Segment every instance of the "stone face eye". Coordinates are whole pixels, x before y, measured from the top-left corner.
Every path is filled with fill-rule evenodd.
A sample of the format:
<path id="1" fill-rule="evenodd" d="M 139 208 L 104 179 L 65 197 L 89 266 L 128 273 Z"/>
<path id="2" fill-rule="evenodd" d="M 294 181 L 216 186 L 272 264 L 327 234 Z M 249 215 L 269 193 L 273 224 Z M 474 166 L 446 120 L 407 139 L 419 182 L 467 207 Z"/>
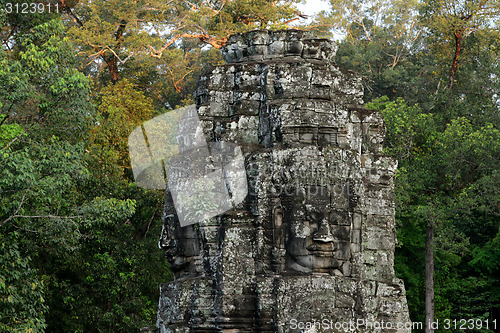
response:
<path id="1" fill-rule="evenodd" d="M 316 211 L 309 211 L 308 213 L 308 217 L 312 220 L 316 222 L 317 222 L 321 221 L 322 217 L 323 214 L 320 213 Z"/>

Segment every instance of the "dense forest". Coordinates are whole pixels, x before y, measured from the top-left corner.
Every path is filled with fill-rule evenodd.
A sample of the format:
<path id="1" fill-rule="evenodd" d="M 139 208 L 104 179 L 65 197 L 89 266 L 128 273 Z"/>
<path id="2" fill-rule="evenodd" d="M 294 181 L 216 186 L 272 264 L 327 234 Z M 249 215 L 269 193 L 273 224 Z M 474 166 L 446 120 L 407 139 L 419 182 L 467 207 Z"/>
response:
<path id="1" fill-rule="evenodd" d="M 194 102 L 192 96 L 198 77 L 210 66 L 223 62 L 218 50 L 231 34 L 255 29 L 307 29 L 322 37 L 338 39 L 339 49 L 334 63 L 357 72 L 363 77 L 366 107 L 381 110 L 387 127 L 385 153 L 399 160 L 396 182 L 396 210 L 398 242 L 395 259 L 396 274 L 405 281 L 411 320 L 425 321 L 426 261 L 432 259 L 432 269 L 435 318 L 500 320 L 500 0 L 331 0 L 323 12 L 308 20 L 296 9 L 299 1 L 239 0 L 131 0 L 0 1 L 0 267 L 0 332 L 137 332 L 143 326 L 155 327 L 159 284 L 172 278 L 158 245 L 164 192 L 138 188 L 133 181 L 126 141 L 132 129 L 155 116 Z M 494 332 L 483 327 L 480 332 Z"/>

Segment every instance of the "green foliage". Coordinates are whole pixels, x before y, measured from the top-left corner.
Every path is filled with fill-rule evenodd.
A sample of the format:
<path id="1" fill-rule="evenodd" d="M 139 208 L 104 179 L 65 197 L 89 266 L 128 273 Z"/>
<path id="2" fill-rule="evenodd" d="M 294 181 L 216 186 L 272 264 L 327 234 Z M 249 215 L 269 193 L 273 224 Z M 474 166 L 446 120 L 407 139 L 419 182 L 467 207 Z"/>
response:
<path id="1" fill-rule="evenodd" d="M 45 293 L 43 282 L 37 275 L 35 270 L 30 267 L 31 258 L 22 256 L 15 239 L 16 234 L 9 237 L 0 234 L 0 331 L 5 332 L 44 332 L 47 326 L 45 320 L 45 315 L 48 309 L 45 303 L 44 297 Z"/>
<path id="2" fill-rule="evenodd" d="M 496 235 L 492 240 L 488 240 L 484 246 L 473 250 L 473 258 L 470 263 L 472 267 L 481 272 L 498 275 L 498 273 L 500 270 L 500 228 L 499 231 Z"/>
<path id="3" fill-rule="evenodd" d="M 156 319 L 157 285 L 170 277 L 156 245 L 160 227 L 158 210 L 161 206 L 161 194 L 154 192 L 146 192 L 132 185 L 123 176 L 128 132 L 153 114 L 152 102 L 126 80 L 103 90 L 98 99 L 92 96 L 90 80 L 76 69 L 78 61 L 74 47 L 65 36 L 65 29 L 59 20 L 47 20 L 25 32 L 14 31 L 16 44 L 13 50 L 0 50 L 0 160 L 0 244 L 0 266 L 12 268 L 0 273 L 0 296 L 3 302 L 0 308 L 0 331 L 42 331 L 80 332 L 85 331 L 136 332 L 139 327 L 153 325 Z M 100 105 L 97 114 L 94 104 Z M 150 264 L 144 268 L 145 259 Z"/>
<path id="4" fill-rule="evenodd" d="M 405 161 L 411 158 L 418 158 L 429 153 L 435 141 L 436 127 L 433 114 L 425 114 L 418 105 L 409 106 L 402 98 L 397 98 L 396 101 L 389 101 L 388 97 L 384 96 L 366 104 L 367 108 L 381 111 L 386 123 L 386 135 L 384 149 L 385 153 L 398 159 L 398 161 Z"/>
<path id="5" fill-rule="evenodd" d="M 107 86 L 111 82 L 115 83 L 125 77 L 138 86 L 153 102 L 157 110 L 192 104 L 192 94 L 198 79 L 208 67 L 221 63 L 221 57 L 218 50 L 231 34 L 261 28 L 288 28 L 287 22 L 297 16 L 297 11 L 294 6 L 299 0 L 287 1 L 252 0 L 216 1 L 194 1 L 188 2 L 176 0 L 167 2 L 157 0 L 133 3 L 114 0 L 110 1 L 80 1 L 71 5 L 73 20 L 68 22 L 70 38 L 78 45 L 80 52 L 89 58 L 80 67 L 91 75 L 101 86 Z"/>
<path id="6" fill-rule="evenodd" d="M 484 173 L 485 176 L 496 169 L 500 160 L 500 131 L 490 123 L 475 129 L 470 121 L 462 116 L 456 119 L 453 119 L 441 136 L 439 140 L 439 150 L 442 155 L 442 170 L 445 175 L 443 186 L 446 190 L 455 191 L 474 182 Z"/>
<path id="7" fill-rule="evenodd" d="M 498 191 L 500 187 L 498 167 L 500 163 L 500 132 L 493 123 L 484 122 L 485 114 L 473 118 L 475 122 L 461 116 L 463 109 L 447 124 L 443 124 L 445 119 L 442 114 L 426 113 L 417 105 L 410 106 L 401 98 L 391 101 L 385 96 L 366 104 L 369 108 L 381 110 L 385 120 L 387 133 L 384 153 L 399 159 L 399 167 L 396 179 L 396 213 L 399 245 L 396 252 L 395 265 L 396 273 L 405 280 L 411 318 L 416 321 L 424 321 L 424 267 L 425 227 L 429 219 L 434 220 L 436 225 L 435 240 L 436 244 L 435 259 L 435 309 L 437 318 L 478 318 L 487 319 L 495 305 L 500 303 L 494 291 L 499 291 L 499 280 L 493 277 L 498 273 L 499 261 L 496 244 L 500 221 L 498 213 L 499 201 Z M 449 112 L 446 117 L 453 117 Z"/>
<path id="8" fill-rule="evenodd" d="M 19 37 L 18 53 L 11 57 L 6 50 L 0 50 L 0 76 L 2 88 L 0 98 L 1 112 L 17 119 L 23 119 L 28 124 L 36 124 L 55 135 L 75 139 L 80 138 L 89 122 L 90 106 L 88 96 L 90 91 L 88 79 L 75 68 L 76 64 L 72 46 L 67 38 L 63 36 L 64 28 L 60 20 L 53 20 L 32 28 L 29 34 Z"/>
<path id="9" fill-rule="evenodd" d="M 19 124 L 15 123 L 11 124 L 3 124 L 0 128 L 0 147 L 4 147 L 8 144 L 14 139 L 19 136 L 23 133 L 23 129 Z M 4 117 L 0 118 L 0 122 L 4 121 L 8 118 L 5 114 Z"/>
<path id="10" fill-rule="evenodd" d="M 409 92 L 415 89 L 415 84 L 413 76 L 417 69 L 414 62 L 415 55 L 421 47 L 422 28 L 419 22 L 417 14 L 418 1 L 393 1 L 389 2 L 382 0 L 358 0 L 354 1 L 338 0 L 330 0 L 332 11 L 320 15 L 316 24 L 321 24 L 330 30 L 333 26 L 335 33 L 345 36 L 339 43 L 339 48 L 335 61 L 340 67 L 357 71 L 364 78 L 363 83 L 365 87 L 365 100 L 369 101 L 374 98 L 386 95 L 392 99 L 397 96 L 408 96 Z"/>
<path id="11" fill-rule="evenodd" d="M 115 85 L 111 85 L 101 90 L 99 99 L 97 123 L 92 129 L 90 150 L 100 150 L 99 154 L 102 159 L 102 152 L 109 150 L 110 158 L 123 168 L 129 167 L 130 163 L 128 155 L 128 137 L 132 130 L 143 122 L 150 119 L 153 113 L 152 101 L 135 88 L 127 79 L 123 79 Z M 97 163 L 105 163 L 105 160 L 101 160 Z M 113 157 L 113 150 L 118 155 Z"/>
<path id="12" fill-rule="evenodd" d="M 420 19 L 430 30 L 429 37 L 433 39 L 433 47 L 439 56 L 446 54 L 449 59 L 454 50 L 455 33 L 461 35 L 460 37 L 466 38 L 476 32 L 488 30 L 495 27 L 496 22 L 489 20 L 490 17 L 497 15 L 500 4 L 497 0 L 477 0 L 465 1 L 437 0 L 424 0 L 420 9 Z M 452 51 L 449 49 L 450 43 Z"/>
<path id="13" fill-rule="evenodd" d="M 147 194 L 133 186 L 125 190 L 124 196 L 130 198 L 125 200 L 97 198 L 81 208 L 85 218 L 80 232 L 84 235 L 81 239 L 78 251 L 65 255 L 61 258 L 55 258 L 48 253 L 42 255 L 49 262 L 44 265 L 59 268 L 49 273 L 48 284 L 50 295 L 47 300 L 51 310 L 47 318 L 50 329 L 58 331 L 68 330 L 73 331 L 134 332 L 140 327 L 153 325 L 156 319 L 157 284 L 167 279 L 166 265 L 157 251 L 150 251 L 155 247 L 160 225 L 153 222 L 151 214 L 155 214 L 158 197 L 152 193 Z M 149 228 L 150 235 L 146 237 Z M 143 262 L 149 262 L 146 267 Z"/>
<path id="14" fill-rule="evenodd" d="M 1 195 L 0 204 L 0 215 L 2 220 L 10 219 L 8 226 L 21 230 L 37 232 L 44 237 L 46 242 L 71 248 L 77 239 L 78 233 L 78 226 L 76 222 L 78 213 L 75 205 L 81 198 L 78 192 L 78 186 L 84 181 L 88 174 L 81 160 L 83 149 L 81 145 L 73 145 L 53 137 L 39 145 L 28 146 L 20 150 L 0 153 L 0 191 Z"/>

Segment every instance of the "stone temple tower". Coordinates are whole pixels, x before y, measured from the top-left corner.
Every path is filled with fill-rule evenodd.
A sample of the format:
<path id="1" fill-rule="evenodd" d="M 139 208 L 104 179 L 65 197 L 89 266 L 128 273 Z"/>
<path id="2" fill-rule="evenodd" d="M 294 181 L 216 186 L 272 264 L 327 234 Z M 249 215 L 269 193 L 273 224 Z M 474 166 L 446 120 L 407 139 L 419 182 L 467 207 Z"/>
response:
<path id="1" fill-rule="evenodd" d="M 176 278 L 162 286 L 157 327 L 161 332 L 410 332 L 408 311 L 403 283 L 394 275 L 393 264 L 395 243 L 394 178 L 397 162 L 381 153 L 385 131 L 381 113 L 363 108 L 361 79 L 353 73 L 340 69 L 332 63 L 337 47 L 335 43 L 298 30 L 256 31 L 231 36 L 222 52 L 227 64 L 215 67 L 201 78 L 195 93 L 196 105 L 201 127 L 207 142 L 229 142 L 239 147 L 244 157 L 248 195 L 234 209 L 192 225 L 181 227 L 168 188 L 160 242 Z"/>

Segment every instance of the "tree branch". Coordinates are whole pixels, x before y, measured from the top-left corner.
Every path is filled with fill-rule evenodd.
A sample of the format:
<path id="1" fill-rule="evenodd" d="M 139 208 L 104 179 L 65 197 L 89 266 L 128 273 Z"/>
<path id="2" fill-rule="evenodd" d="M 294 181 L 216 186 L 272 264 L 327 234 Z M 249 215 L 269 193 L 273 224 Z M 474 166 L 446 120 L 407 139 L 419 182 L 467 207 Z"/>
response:
<path id="1" fill-rule="evenodd" d="M 182 38 L 198 38 L 202 42 L 210 45 L 218 49 L 219 49 L 224 45 L 227 40 L 227 37 L 225 37 L 218 39 L 209 35 L 202 27 L 197 25 L 191 26 L 196 28 L 202 31 L 202 33 L 181 33 L 176 35 L 162 47 L 157 51 L 152 45 L 146 45 L 151 51 L 150 55 L 157 58 L 161 58 L 163 51 L 164 51 L 178 40 Z"/>
<path id="2" fill-rule="evenodd" d="M 23 218 L 49 218 L 68 219 L 72 219 L 79 218 L 84 217 L 80 215 L 78 216 L 64 216 L 46 215 L 36 215 L 32 216 L 20 215 L 13 215 L 12 218 L 18 218 L 16 217 Z"/>
<path id="3" fill-rule="evenodd" d="M 300 19 L 299 17 L 295 17 L 297 18 L 290 19 L 284 22 L 283 23 L 283 24 L 287 25 L 289 25 L 287 24 L 292 22 Z"/>
<path id="4" fill-rule="evenodd" d="M 167 67 L 167 69 L 170 73 L 171 79 L 175 89 L 178 93 L 181 91 L 181 88 L 178 87 L 178 84 L 188 75 L 194 71 L 194 69 L 189 71 L 178 80 L 176 81 L 174 81 L 174 77 L 173 73 L 171 69 Z"/>
<path id="5" fill-rule="evenodd" d="M 3 146 L 2 150 L 6 150 L 7 149 L 16 141 L 32 127 L 33 127 L 35 123 L 33 123 L 21 133 L 12 140 L 4 147 Z M 38 123 L 38 122 L 39 121 L 35 122 Z"/>
<path id="6" fill-rule="evenodd" d="M 83 24 L 79 18 L 74 14 L 72 10 L 66 2 L 66 0 L 60 0 L 60 6 L 63 11 L 72 18 L 73 22 L 77 24 L 79 27 L 83 27 Z"/>
<path id="7" fill-rule="evenodd" d="M 182 36 L 179 35 L 177 35 L 168 42 L 161 48 L 157 51 L 155 48 L 150 45 L 148 45 L 148 47 L 151 51 L 150 55 L 154 57 L 161 58 L 163 51 L 165 50 L 174 43 Z"/>
<path id="8" fill-rule="evenodd" d="M 124 64 L 132 55 L 133 57 L 134 52 L 133 52 L 128 56 L 126 56 L 128 57 L 124 59 L 126 60 L 122 60 L 109 46 L 105 46 L 105 49 L 109 50 L 117 59 L 122 64 Z M 99 52 L 95 54 L 98 54 L 102 51 Z"/>
<path id="9" fill-rule="evenodd" d="M 120 24 L 116 32 L 115 33 L 115 40 L 118 41 L 122 36 L 125 30 L 127 23 L 127 21 L 126 20 L 122 20 L 121 19 Z"/>
<path id="10" fill-rule="evenodd" d="M 5 116 L 0 123 L 0 128 L 2 126 L 5 121 L 9 118 L 9 115 L 8 114 L 6 115 Z"/>
<path id="11" fill-rule="evenodd" d="M 151 217 L 141 228 L 140 232 L 137 234 L 136 239 L 137 240 L 143 239 L 146 238 L 148 232 L 150 227 L 153 220 L 156 215 L 157 211 L 154 211 L 154 212 Z M 142 237 L 142 232 L 144 232 L 144 234 Z"/>
<path id="12" fill-rule="evenodd" d="M 0 226 L 0 227 L 7 223 L 8 222 L 12 219 L 15 218 L 20 209 L 23 204 L 25 200 L 26 194 L 28 193 L 29 189 L 30 188 L 28 188 L 23 195 L 21 201 L 13 215 L 8 218 L 1 223 Z"/>

